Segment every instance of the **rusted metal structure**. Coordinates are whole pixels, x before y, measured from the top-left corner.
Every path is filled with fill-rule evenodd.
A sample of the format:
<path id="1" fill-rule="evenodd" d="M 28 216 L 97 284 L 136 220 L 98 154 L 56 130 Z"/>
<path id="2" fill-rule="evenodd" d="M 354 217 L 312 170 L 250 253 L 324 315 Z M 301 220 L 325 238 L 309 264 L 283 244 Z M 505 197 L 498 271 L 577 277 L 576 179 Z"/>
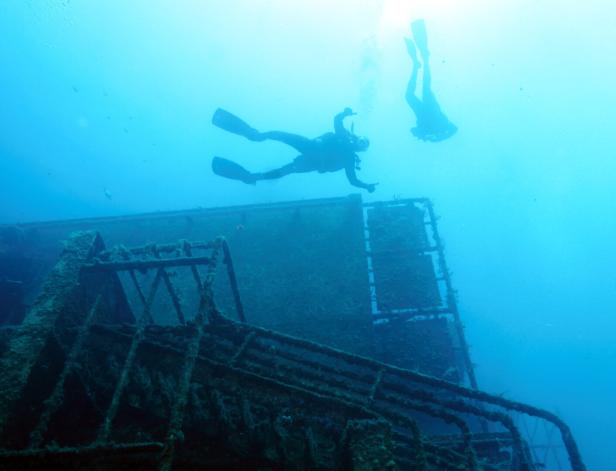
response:
<path id="1" fill-rule="evenodd" d="M 228 241 L 219 238 L 209 242 L 176 241 L 128 248 L 119 243 L 107 251 L 97 232 L 73 233 L 21 326 L 5 328 L 0 339 L 0 396 L 1 470 L 46 467 L 114 469 L 122 467 L 232 469 L 300 469 L 535 470 L 539 464 L 517 423 L 521 415 L 545 422 L 558 429 L 567 460 L 575 471 L 585 469 L 567 425 L 548 412 L 478 391 L 474 379 L 431 205 L 426 199 L 367 206 L 352 199 L 334 210 L 360 220 L 356 246 L 362 247 L 366 301 L 375 347 L 367 356 L 364 344 L 358 347 L 363 355 L 330 346 L 332 337 L 304 338 L 280 332 L 258 320 L 259 309 L 247 308 L 242 298 L 263 275 L 254 266 L 234 268 Z M 415 324 L 423 322 L 452 339 L 443 351 L 452 353 L 427 362 L 436 375 L 427 375 L 384 362 L 382 342 L 398 342 L 396 349 L 404 348 L 404 340 L 419 331 Z M 402 276 L 415 281 L 428 295 L 388 292 L 405 257 L 411 260 L 402 270 Z M 412 243 L 402 230 L 387 232 L 386 228 L 410 223 L 432 230 Z M 295 226 L 302 217 L 313 227 L 309 211 L 299 215 L 293 205 L 280 208 L 288 211 Z M 462 375 L 441 376 L 443 358 Z M 306 310 L 320 299 L 314 294 L 303 301 Z M 354 305 L 347 310 L 366 314 L 363 305 Z M 403 336 L 393 337 L 388 329 L 392 323 Z M 250 218 L 245 211 L 238 216 L 248 227 Z M 274 319 L 286 331 L 295 327 Z M 415 349 L 404 364 L 423 352 Z M 346 266 L 355 269 L 357 262 L 346 260 Z M 347 231 L 351 217 L 342 222 Z M 255 289 L 261 292 L 269 279 Z M 263 217 L 271 229 L 271 217 Z M 366 323 L 357 327 L 363 335 Z M 397 264 L 388 266 L 393 255 Z"/>
<path id="2" fill-rule="evenodd" d="M 441 364 L 441 369 L 431 368 L 428 373 L 477 389 L 477 382 L 458 309 L 454 291 L 444 255 L 444 251 L 431 201 L 425 198 L 420 198 L 364 205 L 366 250 L 372 299 L 372 318 L 375 324 L 375 330 L 380 337 L 380 356 L 383 361 L 412 369 L 419 369 L 417 352 L 414 351 L 411 359 L 401 355 L 412 342 L 411 337 L 419 337 L 417 327 L 423 325 L 430 326 L 429 330 L 437 334 L 445 345 L 438 349 L 441 356 L 436 362 Z M 420 360 L 425 370 L 430 361 L 424 358 Z"/>

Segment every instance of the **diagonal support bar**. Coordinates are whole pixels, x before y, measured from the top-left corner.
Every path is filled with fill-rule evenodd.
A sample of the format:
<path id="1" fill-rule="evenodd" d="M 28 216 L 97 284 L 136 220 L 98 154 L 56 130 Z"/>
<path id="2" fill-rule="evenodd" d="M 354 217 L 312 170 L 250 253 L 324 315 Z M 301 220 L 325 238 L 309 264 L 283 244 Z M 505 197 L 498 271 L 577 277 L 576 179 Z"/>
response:
<path id="1" fill-rule="evenodd" d="M 134 335 L 125 362 L 106 415 L 98 436 L 97 441 L 99 444 L 108 442 L 111 431 L 112 424 L 116 414 L 121 396 L 128 382 L 129 374 L 135 362 L 137 352 L 139 345 L 143 339 L 145 328 L 151 318 L 150 308 L 161 280 L 161 269 L 159 269 L 152 284 L 143 312 L 138 321 L 137 330 Z"/>
<path id="2" fill-rule="evenodd" d="M 194 368 L 199 352 L 205 324 L 208 318 L 207 313 L 215 309 L 211 292 L 211 287 L 214 281 L 215 271 L 220 244 L 215 247 L 211 256 L 213 262 L 209 266 L 206 281 L 200 288 L 200 300 L 198 312 L 195 318 L 196 333 L 188 345 L 183 368 L 179 383 L 179 389 L 171 413 L 168 432 L 165 447 L 161 455 L 159 471 L 170 471 L 173 463 L 176 443 L 179 439 L 182 432 L 185 411 Z"/>
<path id="3" fill-rule="evenodd" d="M 99 293 L 84 322 L 79 328 L 77 335 L 70 352 L 65 361 L 64 367 L 49 398 L 45 402 L 45 408 L 40 417 L 37 425 L 30 435 L 30 448 L 36 449 L 41 446 L 51 418 L 58 409 L 62 403 L 65 382 L 71 372 L 76 365 L 78 357 L 81 352 L 83 346 L 88 332 L 100 308 L 102 301 L 102 296 Z"/>

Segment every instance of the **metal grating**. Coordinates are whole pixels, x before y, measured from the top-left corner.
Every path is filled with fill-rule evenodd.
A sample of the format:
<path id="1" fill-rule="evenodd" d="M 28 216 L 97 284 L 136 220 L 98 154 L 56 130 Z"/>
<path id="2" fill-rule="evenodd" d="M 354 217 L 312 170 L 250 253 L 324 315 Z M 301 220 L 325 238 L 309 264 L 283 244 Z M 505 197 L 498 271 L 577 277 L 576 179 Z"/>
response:
<path id="1" fill-rule="evenodd" d="M 441 369 L 423 371 L 451 381 L 468 385 L 477 390 L 477 383 L 456 301 L 456 296 L 444 255 L 444 250 L 431 200 L 424 198 L 419 198 L 364 204 L 365 237 L 372 305 L 372 318 L 383 345 L 393 343 L 397 350 L 404 353 L 408 348 L 408 342 L 392 340 L 390 330 L 398 335 L 405 330 L 417 329 L 411 322 L 425 322 L 433 324 L 435 319 L 446 319 L 451 326 L 451 331 L 446 328 L 439 333 L 435 332 L 434 343 L 425 354 L 436 352 L 443 358 Z M 399 362 L 393 355 L 383 356 L 384 360 L 413 369 L 412 354 L 409 361 L 405 361 L 403 356 Z"/>

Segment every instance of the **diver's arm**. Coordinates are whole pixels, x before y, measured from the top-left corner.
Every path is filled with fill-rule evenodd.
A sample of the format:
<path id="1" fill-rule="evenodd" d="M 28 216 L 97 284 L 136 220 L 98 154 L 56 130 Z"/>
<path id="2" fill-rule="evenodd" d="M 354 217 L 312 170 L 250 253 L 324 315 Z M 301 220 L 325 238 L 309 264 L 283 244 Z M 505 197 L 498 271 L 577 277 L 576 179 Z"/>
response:
<path id="1" fill-rule="evenodd" d="M 335 133 L 339 135 L 346 135 L 350 133 L 344 127 L 343 121 L 346 117 L 351 116 L 356 114 L 351 109 L 347 107 L 341 112 L 336 115 L 334 119 L 334 125 Z"/>
<path id="2" fill-rule="evenodd" d="M 376 188 L 377 183 L 372 184 L 368 184 L 361 181 L 357 178 L 355 170 L 354 163 L 345 167 L 345 172 L 348 180 L 351 185 L 364 189 L 371 193 L 375 191 L 375 186 Z"/>

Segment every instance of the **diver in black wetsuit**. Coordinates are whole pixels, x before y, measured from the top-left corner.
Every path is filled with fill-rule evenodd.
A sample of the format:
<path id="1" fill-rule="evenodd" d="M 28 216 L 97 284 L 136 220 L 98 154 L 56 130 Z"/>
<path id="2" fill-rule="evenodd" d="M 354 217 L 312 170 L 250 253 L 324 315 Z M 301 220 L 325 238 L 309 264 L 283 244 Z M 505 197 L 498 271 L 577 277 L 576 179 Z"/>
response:
<path id="1" fill-rule="evenodd" d="M 217 109 L 212 119 L 213 124 L 225 130 L 245 137 L 250 140 L 255 141 L 275 140 L 291 146 L 301 153 L 292 162 L 282 167 L 262 173 L 251 173 L 236 163 L 220 157 L 214 157 L 212 164 L 213 171 L 218 175 L 228 178 L 239 180 L 249 184 L 254 184 L 259 180 L 277 179 L 293 173 L 304 173 L 314 171 L 321 173 L 332 172 L 344 169 L 349 182 L 354 186 L 365 189 L 370 192 L 374 192 L 376 184 L 367 184 L 359 180 L 356 175 L 360 160 L 356 152 L 365 151 L 369 146 L 368 139 L 360 137 L 345 129 L 343 122 L 345 118 L 355 114 L 349 107 L 342 112 L 336 115 L 334 119 L 334 132 L 327 133 L 317 138 L 313 139 L 290 133 L 278 131 L 260 132 L 253 128 L 236 116 L 222 109 Z"/>
<path id="2" fill-rule="evenodd" d="M 442 111 L 431 88 L 431 74 L 429 62 L 429 54 L 424 20 L 416 20 L 411 25 L 414 41 L 409 38 L 405 38 L 407 49 L 413 63 L 412 74 L 408 84 L 405 99 L 415 114 L 417 125 L 411 129 L 412 134 L 419 139 L 424 141 L 437 142 L 447 139 L 457 132 L 457 128 L 446 116 Z M 422 66 L 417 56 L 417 48 L 420 52 L 423 60 L 422 98 L 415 97 L 415 92 L 418 76 L 418 71 Z"/>

